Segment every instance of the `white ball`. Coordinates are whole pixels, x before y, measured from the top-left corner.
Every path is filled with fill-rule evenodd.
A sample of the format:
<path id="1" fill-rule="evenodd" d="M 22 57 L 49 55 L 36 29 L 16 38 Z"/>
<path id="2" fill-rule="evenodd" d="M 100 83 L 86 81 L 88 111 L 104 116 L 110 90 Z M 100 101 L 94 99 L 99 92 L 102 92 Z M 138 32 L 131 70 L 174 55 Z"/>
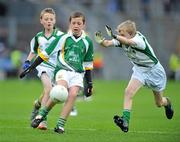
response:
<path id="1" fill-rule="evenodd" d="M 68 97 L 68 92 L 66 88 L 64 86 L 60 85 L 57 85 L 53 87 L 50 92 L 50 97 L 53 102 L 58 103 L 62 103 L 66 101 Z"/>

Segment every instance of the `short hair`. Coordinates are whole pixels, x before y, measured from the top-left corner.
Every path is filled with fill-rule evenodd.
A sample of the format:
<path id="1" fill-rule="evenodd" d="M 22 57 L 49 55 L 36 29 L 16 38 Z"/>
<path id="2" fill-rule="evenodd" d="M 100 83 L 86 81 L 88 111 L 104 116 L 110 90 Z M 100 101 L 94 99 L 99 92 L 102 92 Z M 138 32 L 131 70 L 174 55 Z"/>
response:
<path id="1" fill-rule="evenodd" d="M 50 8 L 46 8 L 42 10 L 40 14 L 40 20 L 44 14 L 47 13 L 54 14 L 52 15 L 56 16 L 56 14 L 54 10 L 55 9 Z"/>
<path id="2" fill-rule="evenodd" d="M 85 23 L 85 17 L 83 13 L 81 12 L 74 12 L 70 15 L 69 20 L 70 23 L 73 17 L 74 18 L 82 17 L 83 23 Z"/>
<path id="3" fill-rule="evenodd" d="M 127 32 L 132 36 L 134 36 L 136 32 L 136 26 L 135 22 L 130 20 L 127 20 L 123 22 L 117 26 L 117 31 L 119 31 L 121 29 L 127 30 L 125 31 Z"/>

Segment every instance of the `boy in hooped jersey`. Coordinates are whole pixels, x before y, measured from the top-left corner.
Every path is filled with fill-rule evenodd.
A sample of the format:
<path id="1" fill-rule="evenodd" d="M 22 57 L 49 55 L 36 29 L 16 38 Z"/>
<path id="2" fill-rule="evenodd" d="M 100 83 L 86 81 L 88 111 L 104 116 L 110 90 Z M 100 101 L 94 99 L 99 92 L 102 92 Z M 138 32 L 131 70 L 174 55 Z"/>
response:
<path id="1" fill-rule="evenodd" d="M 23 65 L 23 69 L 27 69 L 30 65 L 30 63 L 38 54 L 38 52 L 45 50 L 57 37 L 63 34 L 63 33 L 56 28 L 55 29 L 56 17 L 55 11 L 51 8 L 46 8 L 42 10 L 40 14 L 40 22 L 43 26 L 44 30 L 36 34 L 31 41 L 30 45 L 31 49 L 26 61 L 25 61 Z M 37 76 L 40 78 L 43 85 L 43 91 L 41 96 L 35 101 L 34 106 L 31 117 L 31 120 L 33 120 L 37 114 L 40 107 L 41 106 L 45 106 L 46 103 L 49 98 L 49 93 L 52 87 L 53 83 L 53 79 L 54 73 L 57 57 L 57 53 L 55 52 L 53 52 L 49 58 L 48 62 L 43 62 L 37 67 L 36 68 L 38 72 Z M 46 121 L 42 121 L 38 127 L 39 129 L 43 129 L 46 130 L 47 128 Z"/>
<path id="2" fill-rule="evenodd" d="M 49 58 L 49 57 L 53 52 L 59 50 L 58 55 L 57 64 L 55 72 L 55 79 L 57 85 L 61 85 L 67 88 L 68 92 L 68 98 L 64 104 L 55 128 L 54 131 L 58 133 L 64 133 L 64 127 L 67 119 L 72 109 L 79 91 L 83 86 L 83 77 L 85 77 L 87 85 L 87 91 L 91 96 L 93 87 L 92 82 L 91 71 L 93 68 L 93 45 L 92 41 L 86 34 L 83 29 L 85 28 L 85 16 L 80 12 L 73 12 L 69 19 L 69 27 L 70 31 L 66 34 L 58 37 L 45 51 L 41 52 L 37 58 L 31 66 L 20 75 L 20 77 L 28 73 L 32 70 L 39 64 L 45 60 L 46 62 Z M 48 113 L 53 107 L 55 104 L 50 98 L 45 106 L 41 108 L 38 114 L 32 122 L 31 125 L 33 128 L 37 128 L 40 123 L 45 119 Z"/>
<path id="3" fill-rule="evenodd" d="M 130 80 L 128 85 L 125 90 L 124 99 L 123 113 L 122 116 L 115 115 L 113 119 L 116 124 L 116 125 L 120 127 L 122 131 L 127 132 L 129 128 L 130 114 L 131 113 L 133 97 L 134 97 L 136 93 L 143 85 L 149 87 L 152 91 L 154 95 L 155 101 L 157 107 L 162 107 L 162 105 L 165 109 L 166 116 L 168 119 L 172 119 L 173 115 L 174 112 L 169 98 L 165 97 L 163 97 L 163 91 L 165 88 L 167 79 L 166 78 L 166 74 L 164 70 L 164 69 L 155 55 L 152 48 L 151 47 L 144 35 L 143 35 L 138 31 L 136 31 L 136 27 L 135 22 L 128 20 L 118 25 L 117 30 L 118 34 L 117 35 L 113 34 L 113 33 L 110 27 L 106 25 L 105 27 L 108 34 L 112 39 L 113 40 L 107 40 L 103 37 L 101 32 L 99 31 L 95 33 L 95 38 L 98 43 L 105 47 L 113 46 L 122 48 L 129 59 L 132 62 L 133 66 L 133 73 Z"/>

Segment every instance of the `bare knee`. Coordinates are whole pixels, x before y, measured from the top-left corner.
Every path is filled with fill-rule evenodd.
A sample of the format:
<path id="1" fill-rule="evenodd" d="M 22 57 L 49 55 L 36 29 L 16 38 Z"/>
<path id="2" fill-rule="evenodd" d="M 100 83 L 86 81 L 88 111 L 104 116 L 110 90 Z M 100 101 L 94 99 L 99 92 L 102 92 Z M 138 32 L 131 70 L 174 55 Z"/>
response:
<path id="1" fill-rule="evenodd" d="M 77 96 L 77 94 L 76 90 L 73 90 L 69 91 L 68 99 L 73 100 L 75 100 Z"/>
<path id="2" fill-rule="evenodd" d="M 155 103 L 157 107 L 162 107 L 163 106 L 163 102 L 161 101 L 156 101 Z"/>
<path id="3" fill-rule="evenodd" d="M 71 99 L 75 99 L 77 95 L 72 93 L 70 94 L 69 92 L 69 98 Z"/>

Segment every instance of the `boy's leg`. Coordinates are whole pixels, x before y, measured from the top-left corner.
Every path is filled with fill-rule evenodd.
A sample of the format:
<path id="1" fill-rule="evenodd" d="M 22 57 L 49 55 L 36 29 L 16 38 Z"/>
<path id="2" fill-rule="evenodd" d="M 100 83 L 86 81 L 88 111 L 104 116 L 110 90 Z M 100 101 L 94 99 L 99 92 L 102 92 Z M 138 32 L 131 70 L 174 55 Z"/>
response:
<path id="1" fill-rule="evenodd" d="M 40 98 L 40 99 L 35 100 L 33 105 L 33 109 L 31 113 L 31 120 L 33 120 L 36 116 L 37 115 L 39 110 L 41 106 L 41 101 L 40 101 L 42 97 L 42 94 Z"/>
<path id="2" fill-rule="evenodd" d="M 133 97 L 136 93 L 142 86 L 143 85 L 139 80 L 132 78 L 129 83 L 125 91 L 124 100 L 124 108 L 122 117 L 121 117 L 117 115 L 114 116 L 114 121 L 116 124 L 117 125 L 121 128 L 122 131 L 127 132 L 128 132 L 129 126 L 130 116 L 130 112 L 132 108 L 132 102 Z"/>
<path id="3" fill-rule="evenodd" d="M 41 77 L 41 81 L 43 85 L 43 95 L 41 101 L 41 105 L 44 106 L 45 106 L 49 98 L 49 95 L 52 88 L 52 83 L 50 78 L 47 73 L 43 72 L 45 73 L 42 73 Z"/>
<path id="4" fill-rule="evenodd" d="M 41 110 L 40 108 L 38 115 L 34 118 L 36 119 L 33 119 L 31 123 L 31 127 L 36 128 L 38 127 L 40 123 L 44 121 L 49 111 L 46 107 L 41 107 Z"/>
<path id="5" fill-rule="evenodd" d="M 42 107 L 45 106 L 45 105 L 49 98 L 49 94 L 51 89 L 52 89 L 52 85 L 51 80 L 47 74 L 47 72 L 46 74 L 45 72 L 41 74 L 41 81 L 43 85 L 43 89 L 44 88 L 42 95 L 38 98 L 40 99 L 35 100 L 32 113 L 31 114 L 31 120 L 33 120 L 36 116 L 37 115 L 40 108 L 42 105 Z"/>
<path id="6" fill-rule="evenodd" d="M 52 86 L 51 79 L 50 78 L 46 72 L 44 72 L 43 74 L 42 72 L 41 79 L 43 86 L 43 95 L 41 101 L 41 105 L 43 108 L 46 104 L 49 98 L 50 90 L 51 92 Z M 43 130 L 47 130 L 47 120 L 43 120 L 39 125 L 37 128 Z"/>
<path id="7" fill-rule="evenodd" d="M 68 98 L 63 107 L 62 111 L 60 115 L 60 118 L 59 118 L 56 126 L 54 130 L 56 132 L 62 134 L 60 133 L 64 133 L 64 127 L 67 119 L 74 105 L 74 103 L 76 99 L 77 93 L 78 95 L 79 87 L 77 86 L 72 86 L 74 87 L 70 87 L 69 90 L 69 94 Z"/>
<path id="8" fill-rule="evenodd" d="M 35 118 L 35 119 L 32 120 L 31 125 L 33 128 L 37 128 L 42 121 L 46 120 L 46 118 L 48 114 L 48 113 L 52 108 L 55 104 L 55 103 L 50 100 L 52 99 L 49 99 L 45 107 L 41 107 L 38 114 Z"/>
<path id="9" fill-rule="evenodd" d="M 154 96 L 155 100 L 157 106 L 160 107 L 164 106 L 165 110 L 166 117 L 169 119 L 172 119 L 174 112 L 170 99 L 166 97 L 163 97 L 163 92 L 161 92 L 153 91 Z"/>

